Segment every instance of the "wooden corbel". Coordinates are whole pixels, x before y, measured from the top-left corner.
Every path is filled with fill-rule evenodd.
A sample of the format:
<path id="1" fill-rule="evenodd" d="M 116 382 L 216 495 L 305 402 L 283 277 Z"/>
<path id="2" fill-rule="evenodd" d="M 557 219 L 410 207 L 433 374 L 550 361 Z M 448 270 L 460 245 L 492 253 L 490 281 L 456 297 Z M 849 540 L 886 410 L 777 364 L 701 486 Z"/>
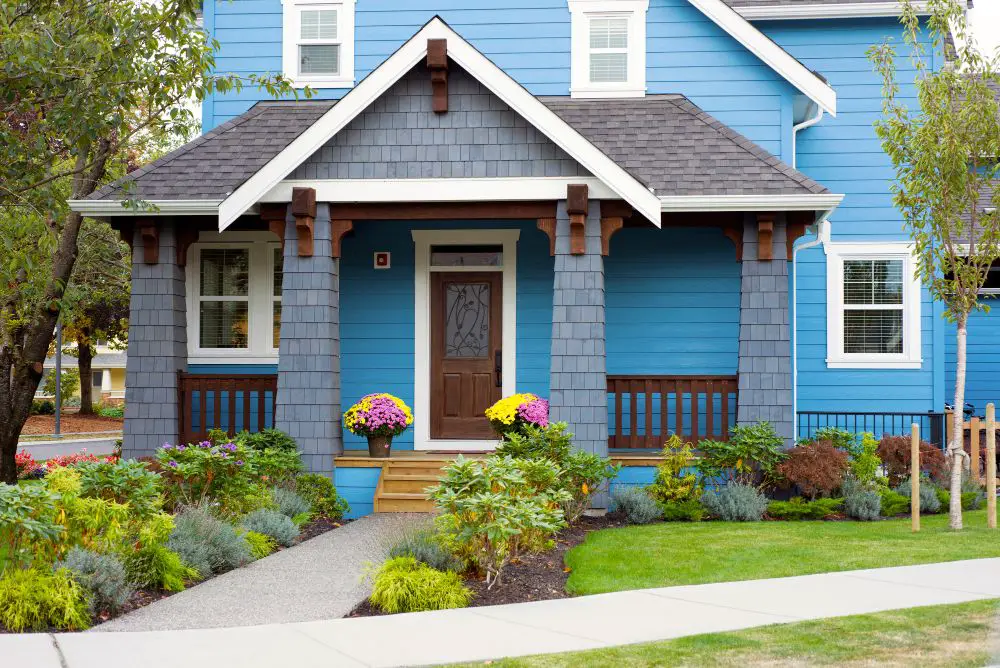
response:
<path id="1" fill-rule="evenodd" d="M 602 255 L 607 257 L 610 253 L 610 241 L 612 236 L 624 226 L 624 220 L 620 217 L 601 217 L 601 237 Z"/>
<path id="2" fill-rule="evenodd" d="M 180 228 L 176 228 L 176 263 L 178 267 L 186 267 L 187 253 L 189 248 L 198 238 L 198 228 L 187 226 Z"/>
<path id="3" fill-rule="evenodd" d="M 734 243 L 736 250 L 736 262 L 742 262 L 743 258 L 743 227 L 724 227 L 722 231 L 724 235 Z"/>
<path id="4" fill-rule="evenodd" d="M 277 236 L 281 244 L 282 249 L 284 248 L 287 208 L 287 204 L 283 203 L 265 203 L 260 205 L 260 216 L 262 220 L 267 223 L 269 231 Z"/>
<path id="5" fill-rule="evenodd" d="M 316 213 L 316 191 L 312 188 L 293 188 L 292 199 L 292 213 L 295 219 L 298 244 L 298 257 L 311 257 L 314 253 L 314 224 Z"/>
<path id="6" fill-rule="evenodd" d="M 158 264 L 159 260 L 159 231 L 154 222 L 150 221 L 142 221 L 138 225 L 143 246 L 143 258 L 145 264 Z"/>
<path id="7" fill-rule="evenodd" d="M 569 184 L 567 190 L 567 211 L 570 223 L 570 253 L 574 255 L 584 255 L 586 251 L 585 229 L 589 206 L 588 191 L 588 186 L 584 184 Z"/>
<path id="8" fill-rule="evenodd" d="M 769 261 L 773 259 L 773 236 L 774 218 L 773 214 L 757 214 L 758 241 L 758 260 L 763 261 Z"/>
<path id="9" fill-rule="evenodd" d="M 133 248 L 134 241 L 135 225 L 131 222 L 122 222 L 118 228 L 119 235 L 122 241 L 128 245 L 130 252 Z"/>
<path id="10" fill-rule="evenodd" d="M 432 92 L 432 108 L 434 112 L 439 114 L 448 112 L 448 68 L 447 45 L 445 39 L 428 39 L 426 64 L 431 76 Z"/>
<path id="11" fill-rule="evenodd" d="M 804 235 L 808 224 L 805 216 L 789 214 L 787 219 L 786 236 L 786 244 L 787 258 L 790 262 L 793 258 L 795 241 Z"/>
<path id="12" fill-rule="evenodd" d="M 339 258 L 342 256 L 341 243 L 344 236 L 348 233 L 353 230 L 353 221 L 349 220 L 331 220 L 331 232 L 332 254 L 333 258 Z"/>
<path id="13" fill-rule="evenodd" d="M 555 256 L 556 236 L 556 218 L 539 218 L 537 221 L 537 228 L 546 234 L 549 240 L 550 246 L 550 256 Z"/>

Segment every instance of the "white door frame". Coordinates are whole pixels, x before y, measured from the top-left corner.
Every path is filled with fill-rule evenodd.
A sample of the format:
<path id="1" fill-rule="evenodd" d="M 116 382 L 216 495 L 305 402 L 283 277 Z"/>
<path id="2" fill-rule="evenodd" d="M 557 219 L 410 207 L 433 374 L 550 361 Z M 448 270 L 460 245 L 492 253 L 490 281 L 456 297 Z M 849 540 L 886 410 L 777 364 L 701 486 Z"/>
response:
<path id="1" fill-rule="evenodd" d="M 414 322 L 414 446 L 415 450 L 484 451 L 494 449 L 499 441 L 493 439 L 479 440 L 433 439 L 430 435 L 430 365 L 430 276 L 431 272 L 471 272 L 498 271 L 502 273 L 502 397 L 516 393 L 516 273 L 518 229 L 447 229 L 443 230 L 411 230 L 415 245 Z M 432 267 L 430 263 L 431 245 L 487 245 L 501 245 L 503 250 L 502 267 Z"/>

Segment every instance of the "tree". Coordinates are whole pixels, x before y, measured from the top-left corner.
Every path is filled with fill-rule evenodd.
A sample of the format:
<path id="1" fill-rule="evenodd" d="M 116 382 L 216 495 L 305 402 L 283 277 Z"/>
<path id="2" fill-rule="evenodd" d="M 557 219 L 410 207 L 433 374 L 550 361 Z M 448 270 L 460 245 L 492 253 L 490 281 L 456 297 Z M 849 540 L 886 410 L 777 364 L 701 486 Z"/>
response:
<path id="1" fill-rule="evenodd" d="M 883 80 L 882 117 L 874 127 L 895 168 L 894 199 L 913 242 L 918 276 L 933 298 L 944 302 L 946 318 L 957 326 L 957 356 L 952 438 L 947 448 L 951 467 L 950 527 L 962 529 L 961 492 L 962 473 L 969 456 L 964 451 L 963 411 L 965 388 L 967 326 L 970 313 L 990 308 L 978 298 L 992 263 L 1000 257 L 1000 219 L 994 211 L 980 205 L 983 192 L 995 207 L 999 202 L 1000 111 L 994 87 L 1000 87 L 997 58 L 984 55 L 977 48 L 968 27 L 964 9 L 958 0 L 930 0 L 926 26 L 922 24 L 909 0 L 904 0 L 901 22 L 917 75 L 915 85 L 920 108 L 912 111 L 901 96 L 896 71 L 897 54 L 888 40 L 870 49 L 868 55 Z M 935 70 L 928 66 L 925 29 L 937 59 L 949 48 L 951 62 Z"/>
<path id="2" fill-rule="evenodd" d="M 275 97 L 295 92 L 284 78 L 214 74 L 216 43 L 197 26 L 198 0 L 0 0 L 0 184 L 0 286 L 0 419 L 0 481 L 13 482 L 16 475 L 14 461 L 17 439 L 29 412 L 77 258 L 82 216 L 67 210 L 66 199 L 84 199 L 114 175 L 130 168 L 114 162 L 143 157 L 141 147 L 197 126 L 189 100 L 201 101 L 208 94 L 240 89 L 245 83 L 257 85 Z M 134 194 L 130 206 L 143 207 Z"/>

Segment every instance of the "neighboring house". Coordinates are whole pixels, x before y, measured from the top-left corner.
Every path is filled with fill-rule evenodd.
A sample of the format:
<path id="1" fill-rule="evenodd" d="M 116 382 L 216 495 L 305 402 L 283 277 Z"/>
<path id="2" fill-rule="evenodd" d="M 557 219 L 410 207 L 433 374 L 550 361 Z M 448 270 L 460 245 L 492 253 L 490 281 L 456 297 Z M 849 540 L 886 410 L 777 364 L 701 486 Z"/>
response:
<path id="1" fill-rule="evenodd" d="M 125 395 L 126 363 L 127 356 L 125 352 L 113 349 L 104 342 L 98 342 L 95 355 L 92 360 L 92 368 L 91 381 L 93 389 L 92 396 L 95 402 L 105 401 L 116 402 L 124 401 Z M 64 354 L 62 360 L 62 370 L 74 369 L 78 368 L 76 356 Z M 45 374 L 52 373 L 55 367 L 55 356 L 49 356 L 45 363 Z M 41 382 L 35 398 L 43 399 L 52 398 L 44 393 Z M 80 393 L 78 389 L 73 395 L 78 397 Z M 81 378 L 81 383 L 86 381 Z"/>
<path id="2" fill-rule="evenodd" d="M 656 447 L 674 430 L 689 438 L 725 438 L 730 425 L 768 419 L 789 442 L 822 424 L 900 433 L 915 419 L 938 439 L 946 396 L 946 331 L 941 309 L 914 280 L 910 247 L 888 189 L 894 172 L 871 127 L 880 114 L 880 83 L 864 52 L 889 36 L 902 47 L 897 3 L 874 0 L 560 0 L 449 3 L 358 0 L 207 0 L 203 26 L 221 45 L 218 69 L 243 73 L 277 71 L 319 90 L 318 99 L 267 103 L 254 91 L 212 96 L 202 106 L 206 135 L 128 176 L 132 191 L 159 209 L 139 216 L 121 206 L 125 191 L 116 183 L 71 206 L 120 228 L 134 249 L 124 450 L 140 456 L 170 440 L 199 438 L 214 425 L 234 430 L 272 424 L 295 436 L 311 470 L 330 472 L 337 460 L 337 480 L 360 514 L 369 511 L 380 469 L 363 468 L 362 441 L 342 431 L 340 412 L 367 392 L 390 391 L 414 407 L 416 423 L 393 448 L 429 452 L 482 451 L 493 446 L 482 411 L 500 396 L 525 390 L 550 398 L 553 418 L 568 422 L 579 447 L 603 453 Z M 623 481 L 648 479 L 648 466 L 624 470 Z M 901 57 L 899 76 L 905 83 L 915 74 Z"/>

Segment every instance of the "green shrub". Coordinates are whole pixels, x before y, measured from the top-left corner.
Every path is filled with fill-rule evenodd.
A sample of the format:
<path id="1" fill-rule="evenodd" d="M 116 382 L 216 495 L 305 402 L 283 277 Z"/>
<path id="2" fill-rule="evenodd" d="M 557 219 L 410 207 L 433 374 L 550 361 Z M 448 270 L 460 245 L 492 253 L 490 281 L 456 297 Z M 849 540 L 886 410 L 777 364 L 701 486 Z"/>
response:
<path id="1" fill-rule="evenodd" d="M 842 488 L 845 515 L 853 519 L 871 521 L 878 519 L 881 513 L 882 501 L 881 497 L 873 484 L 861 482 L 852 475 L 848 475 L 845 479 Z"/>
<path id="2" fill-rule="evenodd" d="M 213 501 L 219 504 L 224 514 L 234 515 L 246 512 L 247 506 L 258 507 L 263 499 L 269 499 L 254 470 L 251 459 L 253 453 L 246 446 L 228 442 L 216 445 L 208 440 L 192 445 L 165 445 L 156 452 L 155 457 L 165 480 L 167 493 L 174 506 L 200 506 Z"/>
<path id="3" fill-rule="evenodd" d="M 167 542 L 167 546 L 180 555 L 185 564 L 195 569 L 204 577 L 225 572 L 249 563 L 252 559 L 251 553 L 246 541 L 238 534 L 233 526 L 211 514 L 206 507 L 192 507 L 185 510 L 176 517 L 175 526 Z"/>
<path id="4" fill-rule="evenodd" d="M 648 524 L 662 518 L 663 512 L 661 508 L 645 489 L 636 486 L 618 485 L 613 488 L 611 494 L 611 506 L 614 511 L 623 513 L 629 524 Z"/>
<path id="5" fill-rule="evenodd" d="M 184 591 L 186 582 L 200 578 L 200 574 L 197 569 L 190 567 L 183 562 L 180 555 L 163 545 L 155 544 L 122 554 L 122 561 L 128 575 L 129 581 L 138 588 L 149 589 L 161 589 L 174 592 Z"/>
<path id="6" fill-rule="evenodd" d="M 432 530 L 424 529 L 408 532 L 390 548 L 388 554 L 389 558 L 402 557 L 410 557 L 439 571 L 450 571 L 461 572 L 464 566 L 462 562 L 444 548 L 440 541 Z"/>
<path id="7" fill-rule="evenodd" d="M 83 630 L 91 624 L 86 592 L 74 579 L 70 571 L 64 569 L 53 572 L 34 568 L 25 570 L 17 569 L 7 570 L 0 579 L 0 625 L 13 632 L 42 631 L 52 628 L 67 630 Z"/>
<path id="8" fill-rule="evenodd" d="M 373 589 L 370 599 L 372 605 L 390 614 L 466 607 L 471 599 L 472 595 L 457 573 L 449 571 L 439 571 L 411 557 L 404 556 L 386 560 L 373 575 Z"/>
<path id="9" fill-rule="evenodd" d="M 100 417 L 111 418 L 124 418 L 125 409 L 124 405 L 99 405 L 97 408 L 97 413 Z"/>
<path id="10" fill-rule="evenodd" d="M 704 494 L 701 501 L 706 510 L 713 516 L 725 521 L 760 521 L 768 508 L 768 499 L 754 486 L 746 483 L 732 482 L 726 486 L 714 491 L 709 491 Z"/>
<path id="11" fill-rule="evenodd" d="M 878 479 L 878 474 L 881 467 L 882 461 L 878 454 L 879 441 L 875 440 L 871 433 L 863 433 L 860 445 L 851 451 L 850 472 L 854 479 L 863 485 L 868 486 L 875 485 Z"/>
<path id="12" fill-rule="evenodd" d="M 730 440 L 725 442 L 708 440 L 700 441 L 697 446 L 699 456 L 697 467 L 703 481 L 712 480 L 726 483 L 735 482 L 743 485 L 770 486 L 776 478 L 776 468 L 786 457 L 783 451 L 784 441 L 767 421 L 749 425 L 741 425 L 730 428 Z"/>
<path id="13" fill-rule="evenodd" d="M 271 496 L 278 512 L 290 518 L 305 514 L 307 517 L 311 509 L 310 503 L 300 495 L 295 492 L 285 488 L 279 487 L 275 487 L 271 489 Z"/>
<path id="14" fill-rule="evenodd" d="M 301 474 L 295 478 L 295 491 L 309 503 L 314 514 L 327 517 L 334 520 L 339 520 L 350 511 L 350 506 L 338 493 L 332 481 L 326 476 L 319 474 Z"/>
<path id="15" fill-rule="evenodd" d="M 75 368 L 63 368 L 61 374 L 60 391 L 61 403 L 64 407 L 72 404 L 71 399 L 79 388 L 80 380 L 79 370 Z M 41 384 L 42 393 L 48 396 L 56 396 L 56 381 L 57 375 L 54 370 L 45 374 Z"/>
<path id="16" fill-rule="evenodd" d="M 277 547 L 277 542 L 271 537 L 252 531 L 248 531 L 243 536 L 243 538 L 249 548 L 251 555 L 253 559 L 260 559 L 272 554 Z"/>
<path id="17" fill-rule="evenodd" d="M 300 472 L 304 469 L 295 441 L 285 433 L 275 429 L 266 429 L 257 433 L 242 432 L 235 437 L 233 441 L 249 450 L 254 471 L 268 484 L 288 484 Z"/>
<path id="18" fill-rule="evenodd" d="M 277 429 L 271 428 L 256 432 L 242 431 L 231 440 L 245 445 L 254 451 L 261 452 L 268 450 L 274 450 L 297 454 L 298 450 L 296 442 L 292 437 Z"/>
<path id="19" fill-rule="evenodd" d="M 133 460 L 121 460 L 115 462 L 103 461 L 78 463 L 74 467 L 80 474 L 80 494 L 85 497 L 98 498 L 129 505 L 131 511 L 142 518 L 160 512 L 162 504 L 162 481 L 159 475 L 149 470 L 145 463 Z"/>
<path id="20" fill-rule="evenodd" d="M 683 443 L 681 438 L 675 434 L 670 437 L 662 449 L 662 462 L 658 465 L 653 483 L 646 490 L 651 498 L 662 504 L 699 500 L 704 491 L 696 473 L 692 468 L 694 461 L 691 445 Z"/>
<path id="21" fill-rule="evenodd" d="M 919 488 L 920 500 L 920 512 L 923 514 L 935 514 L 941 511 L 942 503 L 938 495 L 939 488 L 926 479 L 921 479 Z M 905 478 L 894 490 L 899 494 L 905 497 L 909 500 L 911 497 L 911 483 L 909 478 Z"/>
<path id="22" fill-rule="evenodd" d="M 807 500 L 801 497 L 797 497 L 787 501 L 771 501 L 767 507 L 767 515 L 771 518 L 777 520 L 822 520 L 838 515 L 843 508 L 844 503 L 842 499 L 826 498 Z"/>
<path id="23" fill-rule="evenodd" d="M 89 601 L 92 611 L 102 611 L 115 612 L 126 603 L 134 591 L 128 580 L 128 576 L 122 562 L 112 554 L 104 555 L 78 547 L 73 547 L 62 560 L 56 563 L 55 569 L 65 568 L 72 573 L 73 577 L 89 594 Z"/>
<path id="24" fill-rule="evenodd" d="M 243 518 L 242 525 L 245 529 L 269 536 L 283 546 L 292 546 L 299 535 L 299 530 L 289 517 L 273 510 L 267 509 L 259 509 Z"/>
<path id="25" fill-rule="evenodd" d="M 910 498 L 888 489 L 883 489 L 879 492 L 881 503 L 881 514 L 886 517 L 893 517 L 910 511 Z"/>
<path id="26" fill-rule="evenodd" d="M 836 447 L 852 454 L 856 450 L 858 443 L 857 436 L 849 431 L 838 427 L 826 426 L 818 429 L 814 432 L 812 437 L 804 440 L 800 443 L 804 444 L 823 441 L 827 441 L 831 443 Z"/>
<path id="27" fill-rule="evenodd" d="M 30 412 L 31 415 L 53 415 L 55 411 L 55 405 L 53 401 L 49 400 L 33 400 L 31 405 Z"/>
<path id="28" fill-rule="evenodd" d="M 514 431 L 507 433 L 494 452 L 498 456 L 519 459 L 548 459 L 557 463 L 563 461 L 572 450 L 572 435 L 566 431 L 567 425 L 564 421 L 550 424 L 544 428 L 526 424 L 522 431 Z"/>
<path id="29" fill-rule="evenodd" d="M 963 509 L 968 510 L 974 510 L 980 508 L 986 499 L 986 492 L 984 484 L 978 483 L 972 479 L 970 472 L 963 470 L 962 491 L 962 501 Z"/>
<path id="30" fill-rule="evenodd" d="M 669 522 L 698 522 L 705 518 L 705 509 L 700 500 L 691 499 L 683 501 L 660 502 L 660 506 L 663 520 Z"/>
<path id="31" fill-rule="evenodd" d="M 54 559 L 65 530 L 57 521 L 57 497 L 43 484 L 32 484 L 10 485 L 0 483 L 0 552 L 6 553 L 6 567 L 11 568 L 25 567 L 37 558 L 43 563 L 50 563 Z"/>

